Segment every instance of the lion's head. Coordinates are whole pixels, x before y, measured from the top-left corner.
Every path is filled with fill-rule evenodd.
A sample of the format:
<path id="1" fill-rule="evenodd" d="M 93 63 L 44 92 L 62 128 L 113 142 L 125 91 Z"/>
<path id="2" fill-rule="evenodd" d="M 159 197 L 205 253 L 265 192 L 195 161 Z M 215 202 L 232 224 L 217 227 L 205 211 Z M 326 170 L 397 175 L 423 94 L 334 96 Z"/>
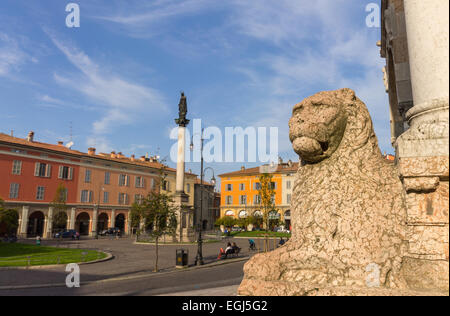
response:
<path id="1" fill-rule="evenodd" d="M 331 156 L 339 147 L 346 137 L 345 145 L 352 148 L 359 147 L 364 143 L 366 143 L 371 136 L 375 137 L 370 116 L 364 103 L 357 98 L 353 90 L 346 88 L 340 90 L 320 92 L 306 99 L 294 106 L 292 117 L 289 122 L 290 132 L 290 139 L 293 145 L 294 150 L 305 162 L 312 163 L 319 162 Z M 377 143 L 375 138 L 376 147 L 378 148 Z"/>

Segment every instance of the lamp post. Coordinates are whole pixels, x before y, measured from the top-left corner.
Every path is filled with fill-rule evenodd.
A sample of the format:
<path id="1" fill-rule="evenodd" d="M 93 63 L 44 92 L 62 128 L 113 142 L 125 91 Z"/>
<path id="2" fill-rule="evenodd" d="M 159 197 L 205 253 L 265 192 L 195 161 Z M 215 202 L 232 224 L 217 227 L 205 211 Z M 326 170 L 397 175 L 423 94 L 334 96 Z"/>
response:
<path id="1" fill-rule="evenodd" d="M 216 180 L 214 176 L 214 170 L 209 167 L 203 169 L 204 162 L 203 157 L 203 144 L 204 140 L 203 135 L 203 128 L 200 136 L 201 144 L 201 149 L 200 147 L 201 155 L 201 159 L 200 182 L 200 215 L 199 232 L 199 236 L 197 242 L 198 247 L 195 261 L 195 265 L 202 265 L 204 264 L 202 252 L 202 246 L 203 242 L 202 238 L 203 222 L 203 183 L 204 171 L 209 169 L 213 172 L 213 176 L 211 179 L 212 184 L 215 185 Z M 194 148 L 193 139 L 194 134 L 191 139 L 190 149 L 192 152 Z"/>

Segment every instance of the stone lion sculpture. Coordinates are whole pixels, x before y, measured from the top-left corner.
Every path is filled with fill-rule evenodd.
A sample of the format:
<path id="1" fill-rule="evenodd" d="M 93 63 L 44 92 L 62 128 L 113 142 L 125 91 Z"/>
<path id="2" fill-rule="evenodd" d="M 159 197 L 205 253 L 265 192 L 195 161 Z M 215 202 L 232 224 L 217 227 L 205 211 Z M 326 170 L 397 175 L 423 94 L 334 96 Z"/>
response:
<path id="1" fill-rule="evenodd" d="M 290 140 L 301 161 L 297 174 L 293 191 L 291 221 L 292 225 L 292 237 L 285 245 L 272 252 L 256 255 L 244 265 L 245 276 L 238 291 L 239 295 L 358 295 L 367 290 L 403 288 L 407 285 L 401 276 L 402 256 L 404 250 L 406 209 L 403 189 L 394 164 L 382 157 L 369 113 L 365 105 L 350 88 L 333 91 L 320 92 L 295 105 L 290 123 Z"/>

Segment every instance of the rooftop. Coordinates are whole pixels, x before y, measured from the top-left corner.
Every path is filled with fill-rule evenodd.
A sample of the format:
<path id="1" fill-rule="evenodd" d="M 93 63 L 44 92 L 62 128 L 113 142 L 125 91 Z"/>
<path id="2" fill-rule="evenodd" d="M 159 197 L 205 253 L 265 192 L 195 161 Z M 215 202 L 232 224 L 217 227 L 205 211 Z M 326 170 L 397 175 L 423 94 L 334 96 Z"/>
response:
<path id="1" fill-rule="evenodd" d="M 127 157 L 120 153 L 111 152 L 111 154 L 102 153 L 96 154 L 95 152 L 95 148 L 89 148 L 88 153 L 81 152 L 64 146 L 62 142 L 58 142 L 58 144 L 51 144 L 34 141 L 34 133 L 30 132 L 29 136 L 25 139 L 12 136 L 2 133 L 0 133 L 0 144 L 5 143 L 3 144 L 12 145 L 39 150 L 43 150 L 61 154 L 70 155 L 80 159 L 83 158 L 93 158 L 105 161 L 120 163 L 156 169 L 164 169 L 171 172 L 176 172 L 176 169 L 167 166 L 157 161 L 154 157 L 148 158 L 144 156 L 137 158 L 133 156 Z M 188 175 L 196 176 L 194 173 L 185 173 Z"/>
<path id="2" fill-rule="evenodd" d="M 222 178 L 226 177 L 247 176 L 256 175 L 261 174 L 260 167 L 248 168 L 242 167 L 241 170 L 233 172 L 222 174 L 218 176 Z M 293 173 L 297 172 L 299 164 L 298 162 L 289 162 L 285 163 L 283 162 L 279 164 L 278 163 L 276 170 L 270 173 L 276 174 L 285 173 Z"/>

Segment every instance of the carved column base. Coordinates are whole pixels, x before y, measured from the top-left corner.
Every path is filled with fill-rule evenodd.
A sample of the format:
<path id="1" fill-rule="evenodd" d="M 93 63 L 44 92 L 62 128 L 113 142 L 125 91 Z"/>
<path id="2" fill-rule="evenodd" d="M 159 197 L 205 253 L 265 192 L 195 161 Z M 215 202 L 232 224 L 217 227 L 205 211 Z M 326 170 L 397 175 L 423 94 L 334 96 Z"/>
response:
<path id="1" fill-rule="evenodd" d="M 396 144 L 397 148 L 399 171 L 406 194 L 407 216 L 407 228 L 408 252 L 404 259 L 402 272 L 410 288 L 416 289 L 449 290 L 449 190 L 448 123 L 434 124 L 433 130 L 427 123 L 412 127 L 408 132 L 399 137 Z M 433 157 L 431 153 L 439 153 Z"/>
<path id="2" fill-rule="evenodd" d="M 193 213 L 194 213 L 193 209 L 189 206 L 184 204 L 189 201 L 189 196 L 183 192 L 176 192 L 174 197 L 175 205 L 177 208 L 177 230 L 175 236 L 173 236 L 173 242 L 191 242 L 195 241 L 195 234 L 191 224 L 191 218 L 193 218 Z"/>

